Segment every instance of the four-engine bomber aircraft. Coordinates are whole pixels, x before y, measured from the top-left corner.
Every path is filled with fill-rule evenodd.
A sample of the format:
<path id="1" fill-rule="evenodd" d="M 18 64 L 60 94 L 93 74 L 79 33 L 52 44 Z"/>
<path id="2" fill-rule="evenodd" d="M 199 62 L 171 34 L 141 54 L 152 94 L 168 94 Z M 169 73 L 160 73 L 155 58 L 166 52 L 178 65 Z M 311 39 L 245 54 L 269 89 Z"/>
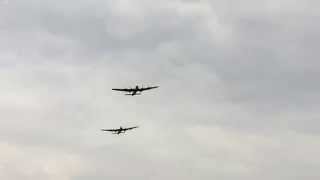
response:
<path id="1" fill-rule="evenodd" d="M 128 130 L 131 130 L 139 127 L 137 126 L 126 128 L 122 128 L 121 125 L 119 129 L 100 129 L 103 131 L 108 131 L 113 133 L 111 134 L 118 134 L 118 135 L 122 133 L 124 133 Z"/>
<path id="2" fill-rule="evenodd" d="M 144 87 L 146 88 L 142 87 L 140 89 L 138 85 L 137 84 L 135 88 L 127 88 L 121 89 L 115 88 L 111 90 L 120 91 L 122 91 L 128 93 L 124 95 L 130 95 L 132 96 L 137 95 L 141 95 L 141 92 L 144 91 L 154 89 L 159 87 L 160 86 L 156 86 Z M 116 129 L 100 129 L 103 131 L 108 131 L 113 133 L 111 134 L 118 134 L 118 135 L 122 133 L 124 133 L 128 130 L 131 130 L 139 127 L 137 126 L 132 127 L 124 128 L 120 126 L 120 128 Z"/>
<path id="3" fill-rule="evenodd" d="M 124 95 L 130 95 L 132 96 L 137 95 L 141 95 L 141 92 L 144 91 L 154 89 L 160 87 L 158 86 L 154 86 L 148 87 L 142 88 L 144 87 L 139 88 L 139 87 L 137 84 L 135 88 L 129 88 L 119 89 L 115 88 L 111 90 L 120 91 L 126 92 L 129 93 Z"/>

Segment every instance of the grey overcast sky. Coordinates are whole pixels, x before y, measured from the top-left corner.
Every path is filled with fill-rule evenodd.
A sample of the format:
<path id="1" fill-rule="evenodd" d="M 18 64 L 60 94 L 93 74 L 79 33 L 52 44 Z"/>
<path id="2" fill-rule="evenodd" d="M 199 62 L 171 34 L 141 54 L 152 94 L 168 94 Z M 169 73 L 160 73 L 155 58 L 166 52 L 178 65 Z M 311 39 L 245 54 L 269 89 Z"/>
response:
<path id="1" fill-rule="evenodd" d="M 320 74 L 320 22 L 320 0 L 162 0 L 156 1 L 140 0 L 0 0 L 0 180 L 103 180 L 107 179 L 124 180 L 199 180 L 258 180 L 318 180 L 320 176 L 320 116 L 319 112 L 320 90 L 319 78 Z M 130 87 L 137 85 L 160 85 L 159 89 L 145 92 L 143 96 L 129 97 L 110 90 L 115 87 Z M 139 125 L 140 128 L 119 136 L 101 132 L 99 128 L 108 128 Z"/>

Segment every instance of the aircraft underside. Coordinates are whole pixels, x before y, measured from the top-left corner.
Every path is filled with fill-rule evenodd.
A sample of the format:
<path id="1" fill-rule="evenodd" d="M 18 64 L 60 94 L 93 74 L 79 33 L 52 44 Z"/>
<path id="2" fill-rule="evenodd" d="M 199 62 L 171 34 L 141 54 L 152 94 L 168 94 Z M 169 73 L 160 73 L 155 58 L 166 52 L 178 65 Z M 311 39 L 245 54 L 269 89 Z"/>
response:
<path id="1" fill-rule="evenodd" d="M 141 91 L 140 93 L 134 92 L 133 93 L 125 94 L 126 95 L 131 95 L 132 96 L 137 95 L 141 95 Z"/>

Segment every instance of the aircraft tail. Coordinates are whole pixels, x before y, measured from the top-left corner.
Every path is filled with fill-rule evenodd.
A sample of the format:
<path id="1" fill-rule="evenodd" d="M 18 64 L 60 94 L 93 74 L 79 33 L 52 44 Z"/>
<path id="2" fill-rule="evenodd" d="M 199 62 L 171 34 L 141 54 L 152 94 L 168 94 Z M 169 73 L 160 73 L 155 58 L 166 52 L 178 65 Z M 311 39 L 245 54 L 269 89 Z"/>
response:
<path id="1" fill-rule="evenodd" d="M 135 94 L 124 94 L 126 95 L 133 96 L 137 95 L 141 95 L 141 93 L 137 93 Z"/>

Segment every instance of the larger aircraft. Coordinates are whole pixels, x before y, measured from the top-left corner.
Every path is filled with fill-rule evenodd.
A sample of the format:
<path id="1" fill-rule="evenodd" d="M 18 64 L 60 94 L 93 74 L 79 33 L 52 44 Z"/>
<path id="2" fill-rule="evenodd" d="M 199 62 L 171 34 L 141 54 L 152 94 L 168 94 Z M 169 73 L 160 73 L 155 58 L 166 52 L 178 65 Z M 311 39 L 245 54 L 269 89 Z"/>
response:
<path id="1" fill-rule="evenodd" d="M 132 96 L 137 95 L 141 95 L 141 92 L 144 91 L 154 89 L 160 87 L 158 86 L 144 87 L 146 88 L 142 87 L 140 88 L 137 84 L 135 88 L 127 88 L 121 89 L 115 88 L 111 90 L 120 91 L 126 92 L 128 93 L 124 95 L 130 95 Z"/>
<path id="2" fill-rule="evenodd" d="M 124 133 L 128 130 L 131 130 L 139 127 L 137 126 L 126 128 L 122 128 L 120 125 L 120 128 L 116 129 L 100 129 L 103 131 L 108 131 L 113 133 L 111 134 L 118 134 L 118 135 L 122 133 Z"/>

